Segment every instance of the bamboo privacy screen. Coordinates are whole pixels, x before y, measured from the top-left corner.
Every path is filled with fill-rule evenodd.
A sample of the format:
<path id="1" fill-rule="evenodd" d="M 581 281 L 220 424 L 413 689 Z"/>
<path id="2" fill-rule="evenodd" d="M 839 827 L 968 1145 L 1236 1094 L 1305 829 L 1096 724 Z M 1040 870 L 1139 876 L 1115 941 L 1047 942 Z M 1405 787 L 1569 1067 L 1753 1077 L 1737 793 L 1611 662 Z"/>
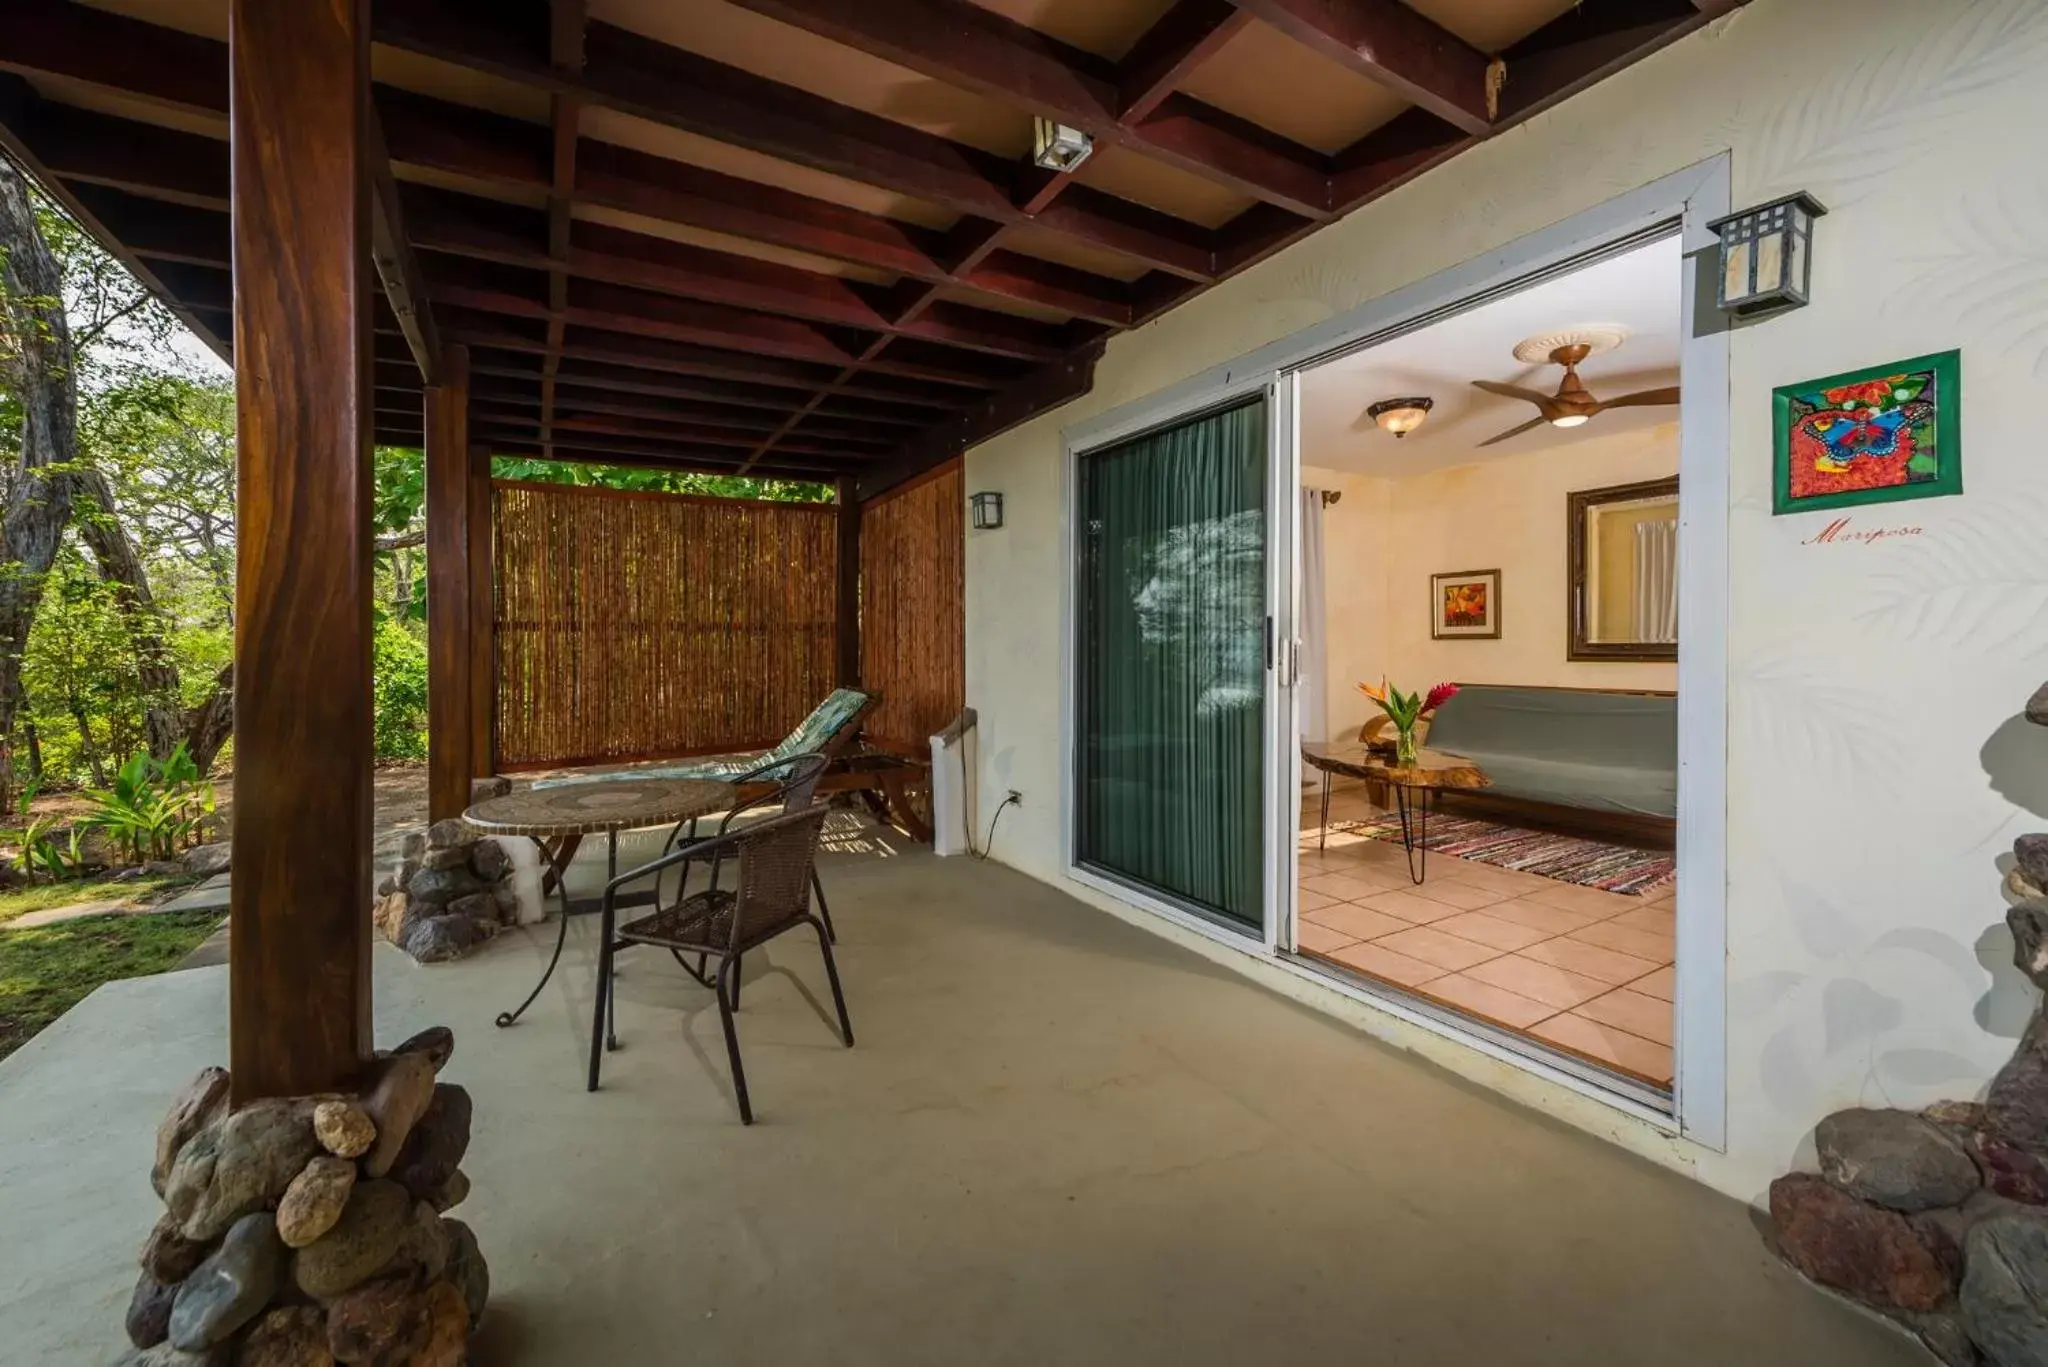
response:
<path id="1" fill-rule="evenodd" d="M 964 705 L 964 477 L 957 461 L 929 477 L 863 507 L 861 525 L 861 667 L 864 686 L 880 692 L 883 702 L 866 724 L 868 737 L 923 749 L 928 737 L 947 726 Z"/>
<path id="2" fill-rule="evenodd" d="M 577 764 L 766 747 L 794 728 L 833 688 L 836 532 L 832 506 L 719 500 L 499 481 L 494 487 L 497 747 L 500 768 Z"/>

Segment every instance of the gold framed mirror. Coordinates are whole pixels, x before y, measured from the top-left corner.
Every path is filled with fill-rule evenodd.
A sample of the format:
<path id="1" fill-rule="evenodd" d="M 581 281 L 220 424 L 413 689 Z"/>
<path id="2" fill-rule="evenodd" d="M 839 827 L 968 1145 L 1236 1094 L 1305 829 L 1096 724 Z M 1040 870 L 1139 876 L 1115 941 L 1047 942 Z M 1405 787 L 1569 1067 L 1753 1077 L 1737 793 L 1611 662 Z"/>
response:
<path id="1" fill-rule="evenodd" d="M 1678 650 L 1678 477 L 1568 493 L 1568 661 L 1676 662 Z"/>

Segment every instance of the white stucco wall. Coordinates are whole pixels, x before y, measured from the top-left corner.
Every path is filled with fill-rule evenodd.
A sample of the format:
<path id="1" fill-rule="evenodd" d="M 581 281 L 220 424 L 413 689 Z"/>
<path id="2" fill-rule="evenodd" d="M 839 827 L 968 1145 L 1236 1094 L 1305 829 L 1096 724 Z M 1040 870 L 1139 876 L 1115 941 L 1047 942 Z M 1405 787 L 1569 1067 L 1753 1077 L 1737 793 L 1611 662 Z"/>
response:
<path id="1" fill-rule="evenodd" d="M 2037 416 L 2048 371 L 2048 170 L 2035 138 L 2048 122 L 2048 5 L 2038 0 L 1754 0 L 1753 4 L 1524 127 L 1472 151 L 1108 348 L 1092 395 L 970 452 L 967 486 L 1007 494 L 1007 528 L 968 538 L 968 701 L 981 715 L 983 810 L 1011 787 L 1026 795 L 999 833 L 994 857 L 1059 882 L 1061 430 L 1713 155 L 1730 151 L 1738 206 L 1805 188 L 1833 208 L 1818 230 L 1814 305 L 1732 336 L 1727 1152 L 1713 1153 L 1357 1006 L 1339 1008 L 1373 1031 L 1747 1199 L 1807 1154 L 1811 1124 L 1831 1108 L 1974 1095 L 2010 1049 L 2033 999 L 2009 963 L 1997 862 L 2016 834 L 2047 824 L 2048 734 L 2019 720 L 2019 707 L 2048 670 L 2048 445 Z M 1874 543 L 1804 544 L 1831 518 L 1770 516 L 1771 387 L 1957 346 L 1965 349 L 1965 496 L 1855 510 L 1856 527 L 1918 527 L 1922 534 Z M 1275 968 L 1250 968 L 1285 991 L 1315 994 Z"/>

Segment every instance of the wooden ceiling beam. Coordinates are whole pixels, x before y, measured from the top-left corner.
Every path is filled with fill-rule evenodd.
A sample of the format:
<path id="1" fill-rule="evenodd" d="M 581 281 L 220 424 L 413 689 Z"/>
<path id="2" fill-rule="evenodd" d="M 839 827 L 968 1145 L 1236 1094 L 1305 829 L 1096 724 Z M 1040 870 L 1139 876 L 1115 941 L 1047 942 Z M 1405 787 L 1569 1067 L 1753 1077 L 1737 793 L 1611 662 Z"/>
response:
<path id="1" fill-rule="evenodd" d="M 553 93 L 550 104 L 551 172 L 546 213 L 550 303 L 549 336 L 551 346 L 543 361 L 541 435 L 544 447 L 551 433 L 560 342 L 569 305 L 571 240 L 576 179 L 576 163 L 584 98 L 573 86 L 585 64 L 585 43 L 588 20 L 586 0 L 549 0 L 549 59 L 552 70 L 566 87 Z"/>
<path id="2" fill-rule="evenodd" d="M 589 457 L 632 457 L 678 470 L 697 469 L 712 473 L 735 473 L 745 467 L 745 457 L 732 448 L 708 447 L 616 436 L 564 432 L 558 436 L 550 448 L 558 452 L 580 452 Z M 771 470 L 749 471 L 758 475 L 829 479 L 848 472 L 848 463 L 815 458 L 807 460 L 777 460 Z M 534 455 L 545 455 L 535 435 L 523 428 L 484 424 L 473 435 L 495 450 L 502 450 L 505 443 L 529 445 Z M 616 464 L 628 462 L 606 459 L 601 463 Z"/>
<path id="3" fill-rule="evenodd" d="M 382 0 L 377 9 L 377 38 L 388 44 L 560 93 L 572 92 L 593 104 L 970 214 L 1012 223 L 1026 220 L 1008 196 L 1011 164 L 991 154 L 603 23 L 588 26 L 586 63 L 580 79 L 569 82 L 478 13 L 450 0 Z M 1139 234 L 1128 221 L 1097 225 L 1090 215 L 1076 215 L 1061 232 L 1158 267 L 1198 276 L 1208 270 L 1206 229 L 1159 214 Z"/>
<path id="4" fill-rule="evenodd" d="M 1143 120 L 1203 63 L 1218 52 L 1251 22 L 1251 15 L 1228 0 L 1180 0 L 1145 33 L 1117 65 L 1117 119 L 1126 123 Z"/>
<path id="5" fill-rule="evenodd" d="M 641 419 L 670 424 L 692 424 L 758 435 L 779 429 L 783 420 L 763 410 L 727 407 L 714 404 L 660 401 L 644 398 L 637 403 L 620 398 L 607 389 L 579 387 L 566 379 L 558 380 L 556 395 L 558 411 Z M 906 427 L 914 428 L 917 423 L 890 423 L 870 425 L 844 419 L 829 419 L 813 427 L 813 434 L 856 445 L 886 449 L 900 441 Z M 539 407 L 538 387 L 486 376 L 483 384 L 473 386 L 473 396 L 497 406 Z"/>
<path id="6" fill-rule="evenodd" d="M 1501 126 L 1522 122 L 1689 34 L 1748 0 L 1581 0 L 1573 8 L 1504 51 L 1507 81 L 1501 93 Z"/>
<path id="7" fill-rule="evenodd" d="M 561 383 L 667 400 L 693 401 L 783 414 L 801 405 L 810 389 L 725 380 L 716 383 L 677 372 L 602 361 L 590 361 L 572 355 L 565 358 L 560 374 Z M 915 429 L 934 419 L 932 415 L 964 408 L 968 401 L 960 392 L 934 390 L 919 396 L 853 396 L 837 402 L 834 416 Z M 481 350 L 472 352 L 472 374 L 499 376 L 538 384 L 539 366 L 522 350 Z"/>
<path id="8" fill-rule="evenodd" d="M 1496 118 L 1488 88 L 1490 57 L 1400 0 L 1234 0 L 1238 6 L 1301 43 L 1367 77 L 1470 134 L 1483 135 L 1489 131 Z"/>
<path id="9" fill-rule="evenodd" d="M 1064 344 L 1059 328 L 1000 312 L 960 306 L 952 328 L 946 330 L 894 318 L 874 302 L 873 291 L 841 277 L 581 220 L 572 225 L 568 253 L 562 265 L 569 279 L 599 282 L 825 324 L 911 335 L 998 355 L 1037 360 Z M 555 261 L 538 244 L 542 223 L 539 213 L 441 190 L 412 187 L 407 196 L 409 219 L 419 245 L 429 250 L 530 269 L 555 269 Z M 1131 314 L 1127 303 L 1112 311 L 1125 323 Z"/>
<path id="10" fill-rule="evenodd" d="M 1327 217 L 1326 179 L 1321 154 L 1274 137 L 1247 141 L 1222 112 L 1190 100 L 1181 118 L 1160 129 L 1143 120 L 1129 125 L 1119 122 L 1120 90 L 1116 66 L 966 0 L 736 0 L 741 6 L 1034 115 L 1042 115 L 1082 129 L 1102 141 L 1123 145 L 1245 195 L 1313 218 Z M 1201 137 L 1189 135 L 1189 123 L 1214 123 Z"/>
<path id="11" fill-rule="evenodd" d="M 725 447 L 751 451 L 761 440 L 760 434 L 697 425 L 650 421 L 576 411 L 565 406 L 557 408 L 551 423 L 554 433 L 600 437 L 613 436 L 707 447 Z M 788 454 L 821 456 L 836 459 L 860 459 L 888 450 L 888 446 L 813 440 L 782 444 L 777 449 Z M 538 413 L 486 402 L 476 410 L 476 420 L 498 430 L 539 430 Z"/>
<path id="12" fill-rule="evenodd" d="M 497 455 L 550 459 L 569 464 L 584 464 L 643 469 L 671 474 L 732 475 L 740 468 L 732 462 L 716 459 L 666 456 L 633 451 L 588 450 L 581 447 L 565 447 L 551 457 L 546 455 L 538 443 L 511 438 L 479 439 L 478 443 Z M 763 478 L 784 478 L 799 482 L 831 483 L 845 472 L 840 469 L 823 469 L 799 465 L 763 467 L 753 473 Z"/>
<path id="13" fill-rule="evenodd" d="M 1036 416 L 1091 391 L 1100 348 L 1090 348 L 1038 370 L 1019 383 L 947 421 L 929 427 L 881 461 L 874 463 L 859 476 L 859 496 L 866 501 Z"/>

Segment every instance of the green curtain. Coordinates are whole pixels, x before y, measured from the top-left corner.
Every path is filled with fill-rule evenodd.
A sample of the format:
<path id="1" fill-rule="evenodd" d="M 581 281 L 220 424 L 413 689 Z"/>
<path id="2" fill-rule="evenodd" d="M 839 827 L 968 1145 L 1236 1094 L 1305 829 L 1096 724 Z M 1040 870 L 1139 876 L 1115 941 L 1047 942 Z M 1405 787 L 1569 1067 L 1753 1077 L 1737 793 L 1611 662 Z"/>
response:
<path id="1" fill-rule="evenodd" d="M 1078 465 L 1077 853 L 1080 861 L 1253 927 L 1262 924 L 1262 772 L 1265 683 L 1267 424 L 1263 398 L 1085 456 Z"/>

